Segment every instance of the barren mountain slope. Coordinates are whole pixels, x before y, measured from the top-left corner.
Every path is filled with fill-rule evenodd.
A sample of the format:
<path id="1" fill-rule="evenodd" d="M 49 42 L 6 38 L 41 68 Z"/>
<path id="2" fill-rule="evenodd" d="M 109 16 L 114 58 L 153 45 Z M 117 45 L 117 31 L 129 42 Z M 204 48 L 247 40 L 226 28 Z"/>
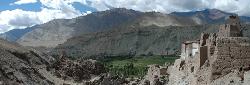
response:
<path id="1" fill-rule="evenodd" d="M 198 26 L 178 27 L 174 26 L 164 27 L 153 26 L 143 27 L 142 28 L 138 27 L 129 27 L 125 30 L 116 30 L 105 32 L 101 32 L 86 34 L 68 39 L 67 42 L 64 43 L 55 48 L 54 52 L 59 52 L 65 50 L 68 54 L 68 55 L 76 57 L 84 57 L 97 56 L 95 57 L 106 55 L 114 56 L 125 55 L 146 55 L 152 53 L 156 55 L 163 55 L 179 53 L 180 43 L 186 40 L 193 40 L 198 39 L 199 34 L 202 32 L 212 32 L 217 31 L 214 29 L 218 26 Z"/>
<path id="2" fill-rule="evenodd" d="M 139 24 L 142 26 L 140 27 L 153 25 L 162 26 L 181 26 L 194 25 L 198 24 L 196 23 L 191 19 L 190 19 L 183 17 L 178 17 L 161 13 L 153 12 L 146 12 L 146 13 L 120 8 L 116 8 L 118 9 L 113 9 L 105 11 L 92 13 L 86 16 L 82 16 L 72 19 L 66 19 L 54 20 L 47 23 L 41 25 L 37 28 L 21 37 L 18 41 L 21 45 L 27 46 L 31 46 L 38 47 L 36 46 L 54 47 L 57 45 L 62 43 L 73 36 L 77 36 L 83 34 L 96 32 L 100 32 L 109 31 L 109 30 L 122 28 L 125 26 L 129 26 L 133 24 Z"/>

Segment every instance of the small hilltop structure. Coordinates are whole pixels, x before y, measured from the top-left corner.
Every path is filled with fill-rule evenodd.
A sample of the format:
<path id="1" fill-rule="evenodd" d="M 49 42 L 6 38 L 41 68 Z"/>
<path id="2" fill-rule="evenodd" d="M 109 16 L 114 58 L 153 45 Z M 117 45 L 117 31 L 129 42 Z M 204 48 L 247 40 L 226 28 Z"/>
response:
<path id="1" fill-rule="evenodd" d="M 236 85 L 244 85 L 250 84 L 250 46 L 250 39 L 246 37 L 243 37 L 242 30 L 243 30 L 240 21 L 239 17 L 236 15 L 229 16 L 225 23 L 219 27 L 219 32 L 215 33 L 202 33 L 200 39 L 195 41 L 187 41 L 182 44 L 181 58 L 176 60 L 173 66 L 169 67 L 168 71 L 169 75 L 169 85 L 231 85 L 229 84 Z"/>

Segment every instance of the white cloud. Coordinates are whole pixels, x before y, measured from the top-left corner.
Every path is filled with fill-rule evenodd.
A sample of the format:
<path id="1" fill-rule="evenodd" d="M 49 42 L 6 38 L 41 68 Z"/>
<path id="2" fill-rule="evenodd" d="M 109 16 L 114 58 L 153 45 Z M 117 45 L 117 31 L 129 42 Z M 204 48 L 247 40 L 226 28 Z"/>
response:
<path id="1" fill-rule="evenodd" d="M 8 28 L 11 28 L 6 25 L 1 25 L 0 23 L 0 33 L 2 33 L 8 31 Z"/>
<path id="2" fill-rule="evenodd" d="M 211 0 L 85 0 L 82 2 L 92 2 L 90 3 L 84 3 L 82 4 L 88 5 L 97 9 L 101 11 L 109 9 L 110 7 L 119 8 L 127 8 L 142 11 L 157 11 L 161 12 L 168 13 L 175 11 L 186 11 L 203 9 L 209 7 L 210 5 L 208 1 L 213 1 Z"/>
<path id="3" fill-rule="evenodd" d="M 236 13 L 243 16 L 250 16 L 250 11 L 248 11 L 250 8 L 250 1 L 248 0 L 215 0 L 213 8 L 219 9 L 223 11 L 229 12 Z"/>
<path id="4" fill-rule="evenodd" d="M 36 24 L 38 24 L 42 21 L 39 20 L 36 12 L 26 11 L 24 11 L 20 9 L 17 9 L 13 10 L 8 10 L 0 12 L 0 24 L 1 28 L 0 33 L 5 32 L 12 29 L 17 28 L 22 28 Z"/>
<path id="5" fill-rule="evenodd" d="M 79 13 L 66 12 L 62 10 L 56 9 L 54 9 L 42 8 L 42 11 L 38 12 L 37 15 L 42 22 L 43 23 L 45 23 L 51 20 L 56 19 L 62 19 L 60 18 L 68 19 L 76 17 L 81 15 L 80 11 Z"/>
<path id="6" fill-rule="evenodd" d="M 90 11 L 85 11 L 87 12 L 83 13 L 83 15 L 87 15 L 93 13 Z"/>
<path id="7" fill-rule="evenodd" d="M 36 24 L 40 24 L 45 23 L 51 20 L 56 19 L 68 19 L 76 17 L 82 15 L 86 15 L 91 13 L 91 11 L 87 11 L 83 13 L 82 13 L 78 10 L 74 8 L 72 4 L 75 2 L 81 2 L 82 4 L 82 0 L 40 0 L 40 1 L 42 4 L 41 11 L 37 12 L 31 11 L 26 11 L 21 9 L 9 10 L 1 11 L 0 14 L 0 33 L 1 33 L 14 29 L 21 29 L 26 27 L 35 25 Z M 19 0 L 22 1 L 24 0 Z M 28 1 L 30 0 L 26 0 Z"/>
<path id="8" fill-rule="evenodd" d="M 23 4 L 36 3 L 38 1 L 36 0 L 19 0 L 13 3 L 11 3 L 11 5 L 15 4 L 19 5 Z"/>
<path id="9" fill-rule="evenodd" d="M 248 0 L 84 0 L 81 2 L 86 2 L 84 3 L 82 4 L 88 5 L 95 8 L 100 11 L 106 10 L 113 7 L 116 8 L 125 8 L 132 9 L 140 11 L 155 11 L 167 13 L 170 13 L 175 11 L 182 12 L 197 10 L 210 9 L 214 8 L 219 9 L 223 11 L 235 13 L 240 14 L 238 15 L 250 16 L 250 11 L 246 11 L 250 9 L 250 1 Z M 87 2 L 91 2 L 89 3 L 85 3 Z"/>

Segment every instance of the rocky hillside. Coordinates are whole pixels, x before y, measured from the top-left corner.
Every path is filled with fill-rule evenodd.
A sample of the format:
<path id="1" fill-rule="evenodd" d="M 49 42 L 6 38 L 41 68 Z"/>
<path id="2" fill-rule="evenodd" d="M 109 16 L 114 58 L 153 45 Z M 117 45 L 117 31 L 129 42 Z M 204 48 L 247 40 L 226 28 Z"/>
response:
<path id="1" fill-rule="evenodd" d="M 86 85 L 87 82 L 91 82 L 89 81 L 94 78 L 96 80 L 95 78 L 99 76 L 104 76 L 100 74 L 105 72 L 104 66 L 101 64 L 93 60 L 86 60 L 72 61 L 67 59 L 62 56 L 57 60 L 56 60 L 52 57 L 40 52 L 33 49 L 28 49 L 18 45 L 17 44 L 8 42 L 1 39 L 0 40 L 0 84 L 3 85 L 51 85 L 78 84 L 82 84 Z M 102 82 L 101 78 L 98 82 Z M 94 85 L 98 85 L 96 84 L 91 84 Z"/>
<path id="2" fill-rule="evenodd" d="M 74 30 L 71 25 L 73 23 L 75 23 L 73 19 L 72 21 L 65 19 L 61 19 L 59 20 L 54 20 L 44 24 L 37 26 L 37 28 L 33 30 L 32 31 L 27 33 L 21 37 L 21 38 L 17 40 L 18 43 L 24 46 L 41 46 L 54 47 L 56 44 L 65 42 L 68 38 L 72 37 L 72 33 Z"/>
<path id="3" fill-rule="evenodd" d="M 3 84 L 3 83 L 10 84 L 51 84 L 51 81 L 45 78 L 39 72 L 39 68 L 43 66 L 45 66 L 51 64 L 54 60 L 53 58 L 42 53 L 37 52 L 34 50 L 28 50 L 20 46 L 13 44 L 12 44 L 1 39 L 0 42 L 0 83 Z"/>

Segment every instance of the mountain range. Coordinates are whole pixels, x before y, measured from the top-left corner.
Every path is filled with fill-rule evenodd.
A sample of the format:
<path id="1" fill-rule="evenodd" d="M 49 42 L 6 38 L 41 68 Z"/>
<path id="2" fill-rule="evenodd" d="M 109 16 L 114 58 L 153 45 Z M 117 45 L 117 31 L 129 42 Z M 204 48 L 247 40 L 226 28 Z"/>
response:
<path id="1" fill-rule="evenodd" d="M 53 48 L 51 53 L 54 55 L 61 51 L 66 51 L 68 55 L 78 57 L 82 56 L 87 57 L 105 55 L 110 55 L 114 56 L 121 55 L 145 55 L 151 53 L 158 55 L 165 54 L 174 54 L 179 52 L 180 43 L 186 40 L 196 40 L 201 32 L 213 32 L 217 31 L 218 24 L 224 23 L 225 19 L 230 15 L 236 15 L 231 13 L 227 13 L 216 9 L 207 9 L 202 11 L 186 12 L 175 12 L 168 14 L 161 13 L 157 12 L 141 12 L 129 9 L 119 8 L 115 8 L 107 11 L 95 12 L 91 14 L 84 16 L 77 17 L 72 19 L 58 19 L 39 25 L 38 25 L 21 30 L 13 30 L 0 35 L 8 40 L 16 42 L 24 46 L 41 47 L 46 47 Z M 250 18 L 245 16 L 240 16 L 242 23 L 246 24 L 250 22 Z M 246 29 L 248 29 L 249 25 L 246 25 Z M 246 30 L 246 34 L 249 32 Z"/>
<path id="2" fill-rule="evenodd" d="M 37 27 L 35 26 L 31 27 L 30 27 L 23 29 L 14 29 L 9 31 L 2 34 L 0 34 L 0 37 L 4 39 L 9 41 L 14 42 L 18 40 L 20 38 L 25 34 L 35 29 Z"/>
<path id="3" fill-rule="evenodd" d="M 196 23 L 186 21 L 187 22 L 180 20 L 182 19 L 174 16 L 173 16 L 160 13 L 151 12 L 147 13 L 140 12 L 132 10 L 124 9 L 113 9 L 106 11 L 93 13 L 86 16 L 83 16 L 68 20 L 64 19 L 57 20 L 51 21 L 42 25 L 38 26 L 43 29 L 36 29 L 24 35 L 24 36 L 17 40 L 17 42 L 25 46 L 37 46 L 54 47 L 59 44 L 61 44 L 71 37 L 89 33 L 100 32 L 116 29 L 119 29 L 125 26 L 129 26 L 135 24 L 140 24 L 140 26 L 149 26 L 153 24 L 160 26 L 168 26 L 170 25 L 181 26 L 193 24 L 197 24 Z"/>
<path id="4" fill-rule="evenodd" d="M 223 22 L 227 16 L 232 15 L 231 13 L 227 13 L 216 9 L 207 9 L 202 11 L 188 12 L 174 12 L 169 14 L 165 14 L 157 12 L 142 12 L 121 8 L 115 8 L 117 9 L 106 10 L 108 11 L 97 12 L 90 14 L 86 16 L 82 16 L 72 19 L 59 19 L 53 20 L 47 23 L 26 28 L 27 29 L 15 29 L 0 35 L 0 37 L 1 37 L 10 41 L 17 41 L 21 44 L 27 46 L 39 46 L 54 47 L 58 44 L 60 44 L 64 42 L 71 37 L 87 33 L 97 32 L 120 28 L 121 26 L 135 24 L 140 24 L 141 26 L 145 26 L 156 25 L 160 27 L 169 26 L 183 26 L 194 25 L 223 23 Z M 249 17 L 241 16 L 242 23 L 243 22 L 249 22 L 250 18 Z M 50 43 L 45 43 L 48 42 Z"/>
<path id="5" fill-rule="evenodd" d="M 216 9 L 206 9 L 201 11 L 185 12 L 173 12 L 169 14 L 172 15 L 180 17 L 189 17 L 193 19 L 202 24 L 223 24 L 226 18 L 230 15 L 235 15 L 237 14 L 229 13 Z M 250 17 L 244 16 L 240 16 L 242 24 L 243 23 L 249 23 Z"/>

